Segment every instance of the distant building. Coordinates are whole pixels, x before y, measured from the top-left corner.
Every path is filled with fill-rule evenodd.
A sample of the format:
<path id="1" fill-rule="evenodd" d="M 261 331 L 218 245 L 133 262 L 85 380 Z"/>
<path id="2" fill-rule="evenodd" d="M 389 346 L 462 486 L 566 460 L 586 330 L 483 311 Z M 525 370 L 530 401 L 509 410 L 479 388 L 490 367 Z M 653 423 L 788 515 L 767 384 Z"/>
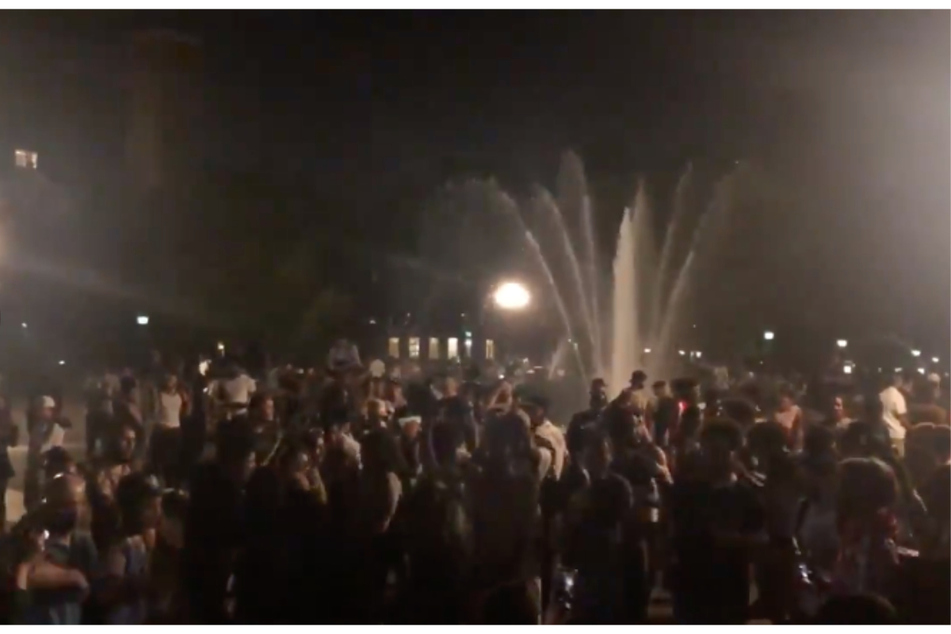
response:
<path id="1" fill-rule="evenodd" d="M 36 170 L 38 165 L 38 153 L 28 150 L 20 149 L 16 149 L 14 153 L 15 157 L 15 165 L 17 168 L 30 169 Z"/>
<path id="2" fill-rule="evenodd" d="M 126 138 L 126 151 L 128 166 L 135 184 L 141 191 L 151 191 L 163 187 L 182 170 L 187 170 L 194 162 L 194 137 L 199 125 L 202 108 L 202 49 L 200 40 L 175 31 L 152 30 L 135 33 L 131 39 L 131 70 L 129 80 L 129 125 Z"/>

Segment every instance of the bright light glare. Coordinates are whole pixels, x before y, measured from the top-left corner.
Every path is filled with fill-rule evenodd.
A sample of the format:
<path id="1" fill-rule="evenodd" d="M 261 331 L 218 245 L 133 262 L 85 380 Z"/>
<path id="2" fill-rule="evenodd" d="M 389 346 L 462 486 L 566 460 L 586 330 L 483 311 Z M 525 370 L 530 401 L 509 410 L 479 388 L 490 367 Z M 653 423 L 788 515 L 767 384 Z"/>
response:
<path id="1" fill-rule="evenodd" d="M 840 348 L 846 348 L 848 344 L 847 340 L 843 339 L 838 339 L 836 342 L 837 347 Z"/>
<path id="2" fill-rule="evenodd" d="M 651 348 L 644 348 L 643 352 L 646 354 L 650 354 L 651 352 Z"/>
<path id="3" fill-rule="evenodd" d="M 149 317 L 146 315 L 139 315 L 136 319 L 138 325 L 142 325 L 142 326 L 150 324 L 149 323 Z"/>
<path id="4" fill-rule="evenodd" d="M 764 335 L 764 340 L 769 341 L 770 341 L 774 340 L 775 334 L 774 336 L 774 332 L 770 331 L 765 331 L 763 337 Z"/>
<path id="5" fill-rule="evenodd" d="M 59 360 L 58 365 L 62 366 L 66 364 L 65 360 Z"/>
<path id="6" fill-rule="evenodd" d="M 932 357 L 932 363 L 936 363 L 935 364 L 939 363 L 939 357 Z"/>
<path id="7" fill-rule="evenodd" d="M 843 372 L 846 374 L 852 374 L 853 367 L 849 364 L 845 364 L 843 368 Z"/>
<path id="8" fill-rule="evenodd" d="M 913 357 L 918 357 L 921 355 L 921 351 L 917 349 L 910 350 Z"/>
<path id="9" fill-rule="evenodd" d="M 926 371 L 925 372 L 925 368 L 923 368 L 919 367 L 917 370 L 919 374 L 924 375 Z"/>
<path id="10" fill-rule="evenodd" d="M 28 324 L 26 322 L 22 322 L 21 325 L 22 328 L 24 329 L 28 328 Z"/>
<path id="11" fill-rule="evenodd" d="M 225 344 L 222 342 L 218 342 L 217 345 L 217 349 L 218 351 L 223 353 L 225 350 Z"/>
<path id="12" fill-rule="evenodd" d="M 694 353 L 696 358 L 698 358 L 698 359 L 702 357 L 702 353 L 701 351 L 697 351 Z"/>
<path id="13" fill-rule="evenodd" d="M 493 298 L 497 307 L 503 310 L 520 310 L 525 308 L 529 305 L 531 297 L 529 292 L 525 286 L 516 282 L 505 282 L 498 286 L 494 293 Z"/>
<path id="14" fill-rule="evenodd" d="M 684 350 L 679 350 L 678 353 L 681 356 L 685 356 L 685 354 L 686 354 Z"/>

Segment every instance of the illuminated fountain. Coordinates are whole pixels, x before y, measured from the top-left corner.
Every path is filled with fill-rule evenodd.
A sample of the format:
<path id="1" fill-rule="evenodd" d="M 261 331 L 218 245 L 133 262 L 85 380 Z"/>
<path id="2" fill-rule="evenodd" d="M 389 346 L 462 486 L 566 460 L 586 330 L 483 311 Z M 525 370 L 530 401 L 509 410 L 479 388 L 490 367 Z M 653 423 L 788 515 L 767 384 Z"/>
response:
<path id="1" fill-rule="evenodd" d="M 489 182 L 499 207 L 512 217 L 525 237 L 528 250 L 543 275 L 563 328 L 564 338 L 555 357 L 560 361 L 571 353 L 583 378 L 604 377 L 613 393 L 625 387 L 633 370 L 644 369 L 651 378 L 670 378 L 679 363 L 678 341 L 690 310 L 689 301 L 695 272 L 707 265 L 708 246 L 719 241 L 716 235 L 723 227 L 732 187 L 739 169 L 718 182 L 705 212 L 695 223 L 688 216 L 688 195 L 692 188 L 693 171 L 687 167 L 674 192 L 671 217 L 659 242 L 645 183 L 638 183 L 632 205 L 624 210 L 615 247 L 610 288 L 602 288 L 598 282 L 604 279 L 602 262 L 596 245 L 592 205 L 581 161 L 574 153 L 565 153 L 560 167 L 558 197 L 540 187 L 524 210 L 507 194 Z M 575 231 L 570 231 L 567 221 L 577 217 Z M 577 249 L 572 235 L 580 235 L 582 248 Z M 536 220 L 530 229 L 526 211 Z M 601 313 L 606 299 L 610 314 Z"/>

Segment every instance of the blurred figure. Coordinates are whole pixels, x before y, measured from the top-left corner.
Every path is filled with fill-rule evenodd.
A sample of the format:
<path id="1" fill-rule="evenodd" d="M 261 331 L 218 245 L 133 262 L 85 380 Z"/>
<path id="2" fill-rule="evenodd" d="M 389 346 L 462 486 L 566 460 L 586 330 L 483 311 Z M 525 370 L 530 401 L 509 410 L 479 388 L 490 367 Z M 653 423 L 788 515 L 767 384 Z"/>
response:
<path id="1" fill-rule="evenodd" d="M 28 605 L 21 614 L 22 624 L 77 625 L 81 624 L 83 603 L 88 595 L 90 581 L 98 569 L 98 553 L 90 534 L 76 529 L 80 525 L 88 522 L 88 506 L 85 494 L 85 485 L 81 478 L 73 475 L 62 475 L 47 484 L 45 502 L 39 513 L 43 526 L 48 533 L 42 552 L 37 552 L 26 578 L 26 590 L 29 596 Z"/>
<path id="2" fill-rule="evenodd" d="M 12 418 L 12 413 L 5 397 L 0 394 L 0 535 L 5 531 L 6 523 L 6 493 L 9 482 L 15 475 L 8 449 L 18 443 L 19 431 Z"/>
<path id="3" fill-rule="evenodd" d="M 161 493 L 151 478 L 138 472 L 122 477 L 116 489 L 116 500 L 120 517 L 120 539 L 110 547 L 105 557 L 105 578 L 103 582 L 102 597 L 107 609 L 107 623 L 118 625 L 142 625 L 148 616 L 149 565 L 161 517 Z"/>
<path id="4" fill-rule="evenodd" d="M 671 506 L 674 556 L 676 563 L 673 574 L 674 610 L 679 623 L 746 623 L 748 619 L 751 549 L 765 540 L 765 523 L 764 512 L 753 489 L 745 482 L 737 478 L 734 468 L 742 437 L 738 426 L 732 421 L 718 420 L 706 424 L 701 431 L 700 446 L 702 462 L 697 479 L 676 482 L 671 493 Z"/>
<path id="5" fill-rule="evenodd" d="M 784 388 L 780 393 L 778 406 L 774 416 L 774 421 L 782 426 L 786 433 L 789 446 L 793 451 L 797 451 L 801 449 L 803 440 L 803 416 L 801 408 L 795 402 L 795 394 L 790 388 Z"/>
<path id="6" fill-rule="evenodd" d="M 905 396 L 902 391 L 905 386 L 904 376 L 899 371 L 892 375 L 891 383 L 878 394 L 882 410 L 882 420 L 887 428 L 893 446 L 899 455 L 903 455 L 906 430 L 909 424 L 907 405 Z M 866 422 L 875 423 L 879 421 L 869 420 Z"/>
<path id="7" fill-rule="evenodd" d="M 886 596 L 890 594 L 898 565 L 896 542 L 898 534 L 897 506 L 899 499 L 899 488 L 894 472 L 885 463 L 873 458 L 851 458 L 840 463 L 839 484 L 836 501 L 836 513 L 839 531 L 840 549 L 833 576 L 834 591 L 840 594 L 857 594 L 872 592 Z"/>
<path id="8" fill-rule="evenodd" d="M 41 478 L 43 463 L 43 454 L 52 447 L 63 445 L 65 431 L 58 423 L 56 416 L 56 403 L 51 396 L 41 396 L 34 401 L 31 408 L 29 435 L 24 490 L 24 503 L 27 509 L 33 508 L 39 501 L 39 495 L 42 485 Z"/>

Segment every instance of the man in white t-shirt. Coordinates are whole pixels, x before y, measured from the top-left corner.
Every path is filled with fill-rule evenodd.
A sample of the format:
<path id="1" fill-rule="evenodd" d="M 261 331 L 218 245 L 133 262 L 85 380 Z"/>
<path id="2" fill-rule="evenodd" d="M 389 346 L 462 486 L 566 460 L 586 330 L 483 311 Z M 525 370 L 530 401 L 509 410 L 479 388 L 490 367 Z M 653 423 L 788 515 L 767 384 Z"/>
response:
<path id="1" fill-rule="evenodd" d="M 235 365 L 229 369 L 229 377 L 212 380 L 208 390 L 210 397 L 218 404 L 222 406 L 233 415 L 247 415 L 247 407 L 253 394 L 256 390 L 256 381 L 248 375 L 246 371 Z"/>
<path id="2" fill-rule="evenodd" d="M 900 372 L 893 376 L 892 383 L 878 395 L 882 406 L 882 419 L 888 430 L 891 441 L 899 455 L 904 455 L 904 442 L 908 421 L 906 400 L 900 389 L 904 384 L 904 380 Z"/>

